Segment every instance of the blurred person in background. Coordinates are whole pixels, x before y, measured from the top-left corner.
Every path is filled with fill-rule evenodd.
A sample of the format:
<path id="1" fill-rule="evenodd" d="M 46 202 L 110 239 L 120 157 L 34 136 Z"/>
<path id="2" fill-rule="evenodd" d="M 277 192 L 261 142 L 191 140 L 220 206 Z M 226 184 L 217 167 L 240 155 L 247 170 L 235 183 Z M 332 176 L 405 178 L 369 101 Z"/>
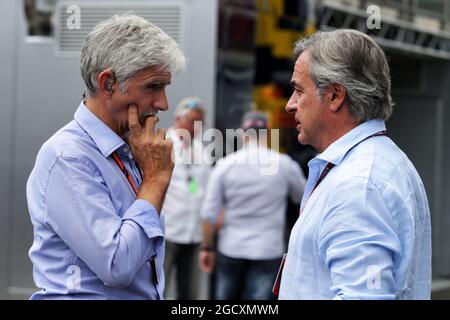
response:
<path id="1" fill-rule="evenodd" d="M 141 17 L 126 14 L 114 16 L 98 24 L 88 35 L 81 52 L 81 74 L 87 88 L 84 98 L 74 115 L 74 119 L 45 142 L 38 153 L 35 165 L 28 179 L 26 192 L 29 210 L 34 229 L 34 241 L 29 253 L 33 266 L 33 276 L 39 291 L 33 294 L 32 299 L 162 299 L 164 284 L 163 264 L 164 256 L 164 238 L 160 212 L 173 169 L 171 141 L 165 139 L 165 130 L 154 128 L 158 120 L 157 113 L 169 109 L 165 88 L 171 83 L 172 74 L 184 68 L 185 59 L 176 42 L 159 28 Z"/>
<path id="2" fill-rule="evenodd" d="M 320 152 L 309 164 L 309 175 L 301 206 L 301 213 L 291 233 L 286 260 L 282 274 L 279 299 L 429 299 L 431 291 L 431 236 L 430 213 L 426 193 L 421 178 L 408 158 L 387 135 L 385 123 L 392 113 L 393 105 L 390 93 L 391 86 L 389 66 L 383 51 L 371 37 L 358 31 L 341 29 L 331 32 L 319 32 L 309 37 L 298 41 L 294 50 L 295 65 L 291 82 L 294 91 L 286 106 L 286 112 L 293 114 L 298 125 L 298 139 L 301 144 L 309 144 Z"/>
<path id="3" fill-rule="evenodd" d="M 289 196 L 294 202 L 299 202 L 304 189 L 305 178 L 298 164 L 286 155 L 277 152 L 267 147 L 267 142 L 261 132 L 268 129 L 268 122 L 264 113 L 249 110 L 244 116 L 241 127 L 244 131 L 242 149 L 218 161 L 212 172 L 209 180 L 204 204 L 202 209 L 203 227 L 204 232 L 199 261 L 201 269 L 206 272 L 215 271 L 215 299 L 273 299 L 272 289 L 280 261 L 284 251 L 284 238 L 287 200 Z M 217 220 L 222 208 L 224 212 L 223 222 L 218 235 L 217 252 L 214 251 L 214 231 Z M 275 165 L 278 169 L 268 174 L 264 174 L 264 168 Z"/>
<path id="4" fill-rule="evenodd" d="M 174 144 L 175 165 L 170 184 L 168 188 L 162 210 L 165 222 L 166 253 L 164 266 L 166 281 L 166 298 L 171 278 L 175 278 L 176 287 L 175 298 L 184 300 L 198 299 L 199 274 L 198 259 L 200 244 L 202 236 L 200 212 L 206 188 L 207 181 L 210 171 L 210 161 L 203 161 L 203 146 L 202 141 L 195 131 L 194 124 L 201 125 L 204 119 L 204 110 L 202 100 L 196 97 L 188 97 L 180 102 L 175 112 L 175 125 L 167 131 Z"/>

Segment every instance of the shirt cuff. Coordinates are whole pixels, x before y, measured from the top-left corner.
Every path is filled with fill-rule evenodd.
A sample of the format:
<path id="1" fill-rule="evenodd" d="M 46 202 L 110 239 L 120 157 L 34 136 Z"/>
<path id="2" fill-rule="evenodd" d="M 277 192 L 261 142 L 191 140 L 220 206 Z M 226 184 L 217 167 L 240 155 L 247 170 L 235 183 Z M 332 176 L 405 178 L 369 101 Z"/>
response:
<path id="1" fill-rule="evenodd" d="M 155 246 L 157 248 L 162 245 L 164 237 L 160 218 L 155 208 L 147 201 L 141 199 L 137 199 L 128 209 L 125 213 L 122 218 L 124 220 L 130 220 L 134 222 L 139 226 L 140 226 L 149 239 L 160 237 L 159 238 Z"/>

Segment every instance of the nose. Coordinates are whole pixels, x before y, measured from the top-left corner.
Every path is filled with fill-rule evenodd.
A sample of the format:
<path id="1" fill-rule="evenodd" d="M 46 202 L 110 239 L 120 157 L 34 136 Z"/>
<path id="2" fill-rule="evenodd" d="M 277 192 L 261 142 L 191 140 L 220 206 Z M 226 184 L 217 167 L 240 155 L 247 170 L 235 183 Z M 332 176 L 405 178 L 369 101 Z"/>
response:
<path id="1" fill-rule="evenodd" d="M 297 110 L 297 105 L 295 97 L 294 99 L 294 94 L 296 93 L 293 93 L 290 98 L 286 105 L 285 110 L 288 113 L 292 114 L 296 112 Z"/>
<path id="2" fill-rule="evenodd" d="M 166 92 L 165 90 L 162 90 L 159 96 L 155 100 L 154 104 L 154 108 L 158 110 L 159 111 L 167 111 L 169 107 Z"/>

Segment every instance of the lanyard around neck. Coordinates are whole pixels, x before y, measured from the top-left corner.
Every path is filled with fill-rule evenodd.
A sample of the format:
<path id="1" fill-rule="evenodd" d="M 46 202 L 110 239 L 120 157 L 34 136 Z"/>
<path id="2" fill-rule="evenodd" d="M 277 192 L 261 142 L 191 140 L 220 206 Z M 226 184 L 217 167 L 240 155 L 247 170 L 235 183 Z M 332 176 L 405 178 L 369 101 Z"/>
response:
<path id="1" fill-rule="evenodd" d="M 328 162 L 326 166 L 322 172 L 310 194 L 308 198 L 309 199 L 314 191 L 324 179 L 335 165 L 334 163 Z M 384 129 L 384 131 L 381 131 L 369 136 L 359 142 L 358 144 L 370 138 L 378 136 L 386 136 L 386 132 L 387 133 Z M 356 143 L 355 147 L 357 145 Z"/>
<path id="2" fill-rule="evenodd" d="M 124 164 L 118 155 L 115 152 L 111 154 L 113 159 L 119 167 L 124 174 L 131 186 L 136 195 L 138 194 L 138 190 L 132 178 L 128 172 Z"/>

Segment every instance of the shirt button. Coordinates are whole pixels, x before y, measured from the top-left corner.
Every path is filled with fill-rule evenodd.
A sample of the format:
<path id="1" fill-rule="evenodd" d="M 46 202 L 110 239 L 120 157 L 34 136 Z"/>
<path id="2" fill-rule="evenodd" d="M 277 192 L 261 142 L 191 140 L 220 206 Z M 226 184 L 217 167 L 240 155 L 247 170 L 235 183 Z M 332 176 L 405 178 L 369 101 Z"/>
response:
<path id="1" fill-rule="evenodd" d="M 124 147 L 123 151 L 126 153 L 130 150 L 126 147 Z"/>

